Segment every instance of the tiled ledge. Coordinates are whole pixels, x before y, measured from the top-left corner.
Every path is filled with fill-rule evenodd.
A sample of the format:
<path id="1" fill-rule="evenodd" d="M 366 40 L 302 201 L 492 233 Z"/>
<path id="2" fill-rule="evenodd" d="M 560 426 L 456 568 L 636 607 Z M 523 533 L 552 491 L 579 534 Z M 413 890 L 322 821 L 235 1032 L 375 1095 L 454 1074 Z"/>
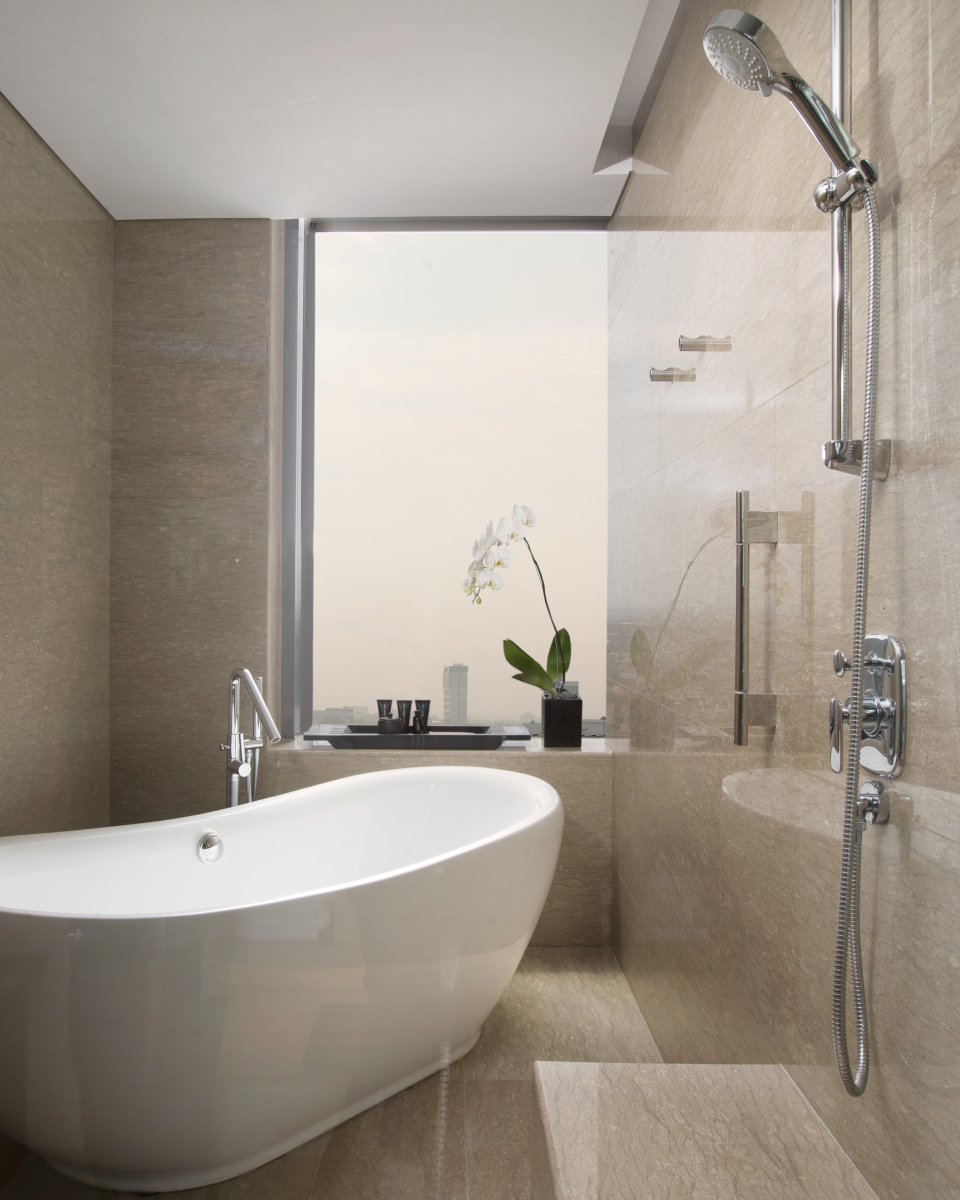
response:
<path id="1" fill-rule="evenodd" d="M 781 1066 L 536 1062 L 534 1075 L 541 1124 L 533 1155 L 531 1200 L 673 1200 L 676 1196 L 689 1200 L 876 1200 L 876 1196 Z"/>
<path id="2" fill-rule="evenodd" d="M 262 755 L 258 793 L 263 798 L 358 774 L 422 766 L 483 766 L 535 775 L 555 787 L 564 805 L 565 823 L 557 870 L 531 944 L 561 946 L 609 944 L 612 889 L 612 803 L 614 758 L 601 739 L 584 739 L 584 751 L 511 748 L 486 751 L 335 750 L 331 748 L 308 748 L 293 740 L 271 748 Z"/>
<path id="3" fill-rule="evenodd" d="M 378 750 L 374 749 L 354 750 L 335 749 L 326 741 L 306 741 L 301 735 L 289 742 L 284 747 L 296 751 L 343 754 L 387 754 L 396 755 L 405 760 L 413 756 L 422 756 L 425 761 L 430 761 L 441 755 L 455 754 L 469 756 L 471 762 L 476 762 L 480 765 L 489 756 L 520 752 L 553 755 L 599 754 L 610 755 L 612 751 L 604 738 L 583 738 L 579 747 L 557 748 L 545 748 L 540 737 L 531 737 L 529 741 L 504 742 L 497 750 L 450 751 L 436 750 Z"/>

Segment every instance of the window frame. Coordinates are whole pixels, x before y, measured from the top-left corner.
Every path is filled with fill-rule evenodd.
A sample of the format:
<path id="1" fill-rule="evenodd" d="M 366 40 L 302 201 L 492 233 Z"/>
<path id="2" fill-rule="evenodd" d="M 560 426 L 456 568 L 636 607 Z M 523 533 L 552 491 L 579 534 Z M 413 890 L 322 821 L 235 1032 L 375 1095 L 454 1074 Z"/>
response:
<path id="1" fill-rule="evenodd" d="M 326 232 L 541 231 L 607 231 L 611 216 L 581 216 L 355 219 L 305 218 L 283 221 L 283 327 L 282 460 L 280 535 L 280 732 L 286 740 L 305 734 L 313 722 L 314 547 L 315 453 L 315 237 Z"/>

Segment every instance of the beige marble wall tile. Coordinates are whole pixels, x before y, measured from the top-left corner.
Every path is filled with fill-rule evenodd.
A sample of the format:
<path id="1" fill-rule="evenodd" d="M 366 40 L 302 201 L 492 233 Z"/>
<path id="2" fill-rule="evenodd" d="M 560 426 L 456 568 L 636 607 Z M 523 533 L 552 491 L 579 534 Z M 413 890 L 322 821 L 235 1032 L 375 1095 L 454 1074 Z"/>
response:
<path id="1" fill-rule="evenodd" d="M 910 662 L 908 749 L 899 812 L 885 830 L 869 830 L 865 847 L 864 932 L 874 1042 L 871 1084 L 861 1101 L 844 1096 L 833 1066 L 829 1014 L 842 789 L 826 767 L 827 701 L 850 690 L 832 674 L 831 653 L 851 639 L 858 480 L 823 470 L 819 450 L 829 431 L 829 321 L 826 229 L 809 200 L 825 163 L 790 106 L 727 87 L 710 69 L 699 42 L 714 8 L 694 2 L 636 154 L 669 174 L 631 179 L 612 230 L 611 324 L 618 385 L 611 390 L 611 429 L 650 366 L 627 332 L 658 328 L 661 348 L 678 332 L 732 333 L 732 353 L 698 357 L 698 382 L 659 399 L 657 470 L 638 476 L 635 449 L 611 438 L 611 476 L 630 483 L 611 503 L 609 715 L 616 735 L 632 739 L 614 766 L 614 947 L 665 1059 L 784 1062 L 881 1196 L 955 1195 L 960 1118 L 952 1103 L 960 1020 L 945 998 L 957 985 L 949 936 L 958 883 L 953 849 L 960 699 L 953 662 L 960 656 L 960 408 L 956 396 L 960 278 L 960 138 L 958 134 L 960 10 L 947 2 L 854 4 L 854 134 L 880 168 L 882 280 L 878 432 L 893 441 L 894 474 L 875 489 L 868 625 L 903 639 Z M 736 754 L 729 741 L 733 654 L 733 491 L 749 487 L 752 506 L 801 515 L 805 541 L 751 551 L 751 686 L 778 694 L 779 720 L 774 735 L 751 729 L 749 749 Z M 758 9 L 812 85 L 826 90 L 829 30 L 825 10 L 762 0 Z M 862 420 L 866 257 L 863 218 L 854 219 L 854 430 Z M 639 628 L 655 652 L 652 688 L 629 657 L 630 641 Z M 756 191 L 754 167 L 776 163 L 776 186 Z M 636 253 L 641 235 L 654 247 L 646 260 Z M 675 330 L 692 319 L 719 327 Z"/>
<path id="2" fill-rule="evenodd" d="M 663 1060 L 669 1062 L 725 1062 L 725 1054 L 718 1031 L 686 980 L 665 949 L 647 935 L 641 909 L 618 874 L 615 878 L 614 911 L 614 948 L 626 979 L 635 997 Z"/>
<path id="3" fill-rule="evenodd" d="M 231 670 L 240 664 L 265 677 L 268 703 L 276 702 L 275 596 L 276 464 L 278 243 L 270 221 L 214 221 L 122 222 L 118 224 L 115 267 L 111 694 L 113 733 L 112 767 L 114 823 L 162 819 L 215 808 L 222 802 L 226 691 Z"/>
<path id="4" fill-rule="evenodd" d="M 564 805 L 565 825 L 555 876 L 533 939 L 533 944 L 559 946 L 608 944 L 610 939 L 612 786 L 613 756 L 606 753 L 582 753 L 561 751 L 534 753 L 522 751 L 461 752 L 309 751 L 286 743 L 263 754 L 259 794 L 265 797 L 360 773 L 426 765 L 475 765 L 525 772 L 543 779 L 556 789 Z M 214 765 L 223 770 L 222 760 Z"/>
<path id="5" fill-rule="evenodd" d="M 101 825 L 109 820 L 109 500 L 111 293 L 114 222 L 5 100 L 0 97 L 0 167 L 5 181 L 0 206 L 0 410 L 3 416 L 4 454 L 0 472 L 0 679 L 9 698 L 4 725 L 4 793 L 0 805 L 0 835 Z"/>

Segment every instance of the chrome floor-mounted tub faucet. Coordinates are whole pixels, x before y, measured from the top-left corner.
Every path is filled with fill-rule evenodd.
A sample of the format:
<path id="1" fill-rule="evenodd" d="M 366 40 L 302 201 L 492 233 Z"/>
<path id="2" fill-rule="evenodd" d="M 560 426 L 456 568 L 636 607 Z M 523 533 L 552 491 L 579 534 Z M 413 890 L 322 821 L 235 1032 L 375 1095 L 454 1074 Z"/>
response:
<path id="1" fill-rule="evenodd" d="M 256 798 L 260 750 L 263 746 L 263 726 L 267 729 L 271 743 L 279 743 L 281 735 L 262 696 L 262 677 L 253 677 L 247 668 L 237 668 L 231 675 L 229 689 L 228 742 L 219 747 L 228 754 L 226 780 L 226 804 L 231 807 L 239 804 L 240 780 L 245 780 L 247 803 L 253 802 Z M 241 681 L 254 708 L 252 738 L 245 738 L 239 728 L 239 706 Z"/>

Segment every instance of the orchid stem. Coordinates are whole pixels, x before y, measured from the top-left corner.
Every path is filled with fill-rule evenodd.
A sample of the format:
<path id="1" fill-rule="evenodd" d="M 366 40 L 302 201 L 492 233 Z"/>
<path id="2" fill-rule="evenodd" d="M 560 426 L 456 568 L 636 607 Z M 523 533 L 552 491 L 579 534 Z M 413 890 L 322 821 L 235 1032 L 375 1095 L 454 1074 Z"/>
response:
<path id="1" fill-rule="evenodd" d="M 546 609 L 554 631 L 558 658 L 560 662 L 562 674 L 560 691 L 565 689 L 565 678 L 566 666 L 558 631 L 548 601 L 542 573 L 528 540 L 525 536 L 523 539 L 532 560 L 537 573 L 543 594 Z"/>

